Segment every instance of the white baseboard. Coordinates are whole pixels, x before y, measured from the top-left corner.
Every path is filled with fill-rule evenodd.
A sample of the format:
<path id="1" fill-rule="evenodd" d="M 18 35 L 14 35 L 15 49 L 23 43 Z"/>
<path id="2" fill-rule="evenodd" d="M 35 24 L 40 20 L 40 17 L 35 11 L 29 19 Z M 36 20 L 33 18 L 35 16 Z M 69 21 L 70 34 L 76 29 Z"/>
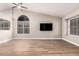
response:
<path id="1" fill-rule="evenodd" d="M 11 40 L 12 39 L 6 39 L 8 40 L 0 41 L 0 44 L 5 43 Z"/>
<path id="2" fill-rule="evenodd" d="M 79 44 L 75 43 L 64 38 L 61 38 L 66 41 L 79 47 Z"/>
<path id="3" fill-rule="evenodd" d="M 42 39 L 44 40 L 47 39 L 45 40 L 50 39 L 58 39 L 59 40 L 63 38 L 12 38 L 15 39 L 39 39 L 43 40 Z"/>

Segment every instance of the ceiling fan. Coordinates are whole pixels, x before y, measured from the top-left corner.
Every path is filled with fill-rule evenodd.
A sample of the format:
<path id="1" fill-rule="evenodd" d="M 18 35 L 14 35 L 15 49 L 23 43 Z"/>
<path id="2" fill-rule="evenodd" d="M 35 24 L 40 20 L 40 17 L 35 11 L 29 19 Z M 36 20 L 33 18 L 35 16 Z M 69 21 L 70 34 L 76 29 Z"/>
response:
<path id="1" fill-rule="evenodd" d="M 23 6 L 23 3 L 13 3 L 14 7 L 13 5 L 13 8 L 20 8 L 29 9 L 27 7 Z"/>

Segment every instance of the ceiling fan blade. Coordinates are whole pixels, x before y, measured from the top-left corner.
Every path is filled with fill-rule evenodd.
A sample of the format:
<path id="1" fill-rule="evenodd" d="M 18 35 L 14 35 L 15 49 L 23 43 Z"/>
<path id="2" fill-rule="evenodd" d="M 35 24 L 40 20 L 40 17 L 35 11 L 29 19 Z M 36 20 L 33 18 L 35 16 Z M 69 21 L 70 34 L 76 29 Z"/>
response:
<path id="1" fill-rule="evenodd" d="M 17 4 L 22 5 L 24 3 L 19 3 Z"/>
<path id="2" fill-rule="evenodd" d="M 21 6 L 22 8 L 29 9 L 27 7 Z"/>
<path id="3" fill-rule="evenodd" d="M 11 3 L 13 4 L 17 6 L 17 4 L 15 3 Z"/>

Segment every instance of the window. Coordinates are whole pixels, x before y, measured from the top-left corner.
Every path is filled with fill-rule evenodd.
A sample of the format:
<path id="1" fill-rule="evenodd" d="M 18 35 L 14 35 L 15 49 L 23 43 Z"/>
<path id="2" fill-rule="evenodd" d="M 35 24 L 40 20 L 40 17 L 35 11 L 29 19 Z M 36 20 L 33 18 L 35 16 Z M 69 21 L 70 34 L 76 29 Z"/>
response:
<path id="1" fill-rule="evenodd" d="M 29 18 L 27 16 L 23 15 L 22 15 L 18 18 L 17 29 L 17 33 L 20 34 L 24 34 L 29 33 Z"/>
<path id="2" fill-rule="evenodd" d="M 2 19 L 0 19 L 0 30 L 9 30 L 10 28 L 10 22 L 6 20 Z"/>
<path id="3" fill-rule="evenodd" d="M 75 35 L 79 35 L 79 17 L 75 18 L 71 20 L 70 21 L 70 34 Z"/>

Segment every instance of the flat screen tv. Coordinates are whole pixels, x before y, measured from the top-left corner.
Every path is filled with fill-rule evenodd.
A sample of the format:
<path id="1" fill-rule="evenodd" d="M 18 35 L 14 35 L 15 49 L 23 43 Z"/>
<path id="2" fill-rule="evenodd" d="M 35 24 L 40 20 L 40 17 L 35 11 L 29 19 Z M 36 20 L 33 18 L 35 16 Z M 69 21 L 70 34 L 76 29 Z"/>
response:
<path id="1" fill-rule="evenodd" d="M 54 24 L 50 23 L 40 23 L 40 31 L 52 31 L 52 25 Z"/>

